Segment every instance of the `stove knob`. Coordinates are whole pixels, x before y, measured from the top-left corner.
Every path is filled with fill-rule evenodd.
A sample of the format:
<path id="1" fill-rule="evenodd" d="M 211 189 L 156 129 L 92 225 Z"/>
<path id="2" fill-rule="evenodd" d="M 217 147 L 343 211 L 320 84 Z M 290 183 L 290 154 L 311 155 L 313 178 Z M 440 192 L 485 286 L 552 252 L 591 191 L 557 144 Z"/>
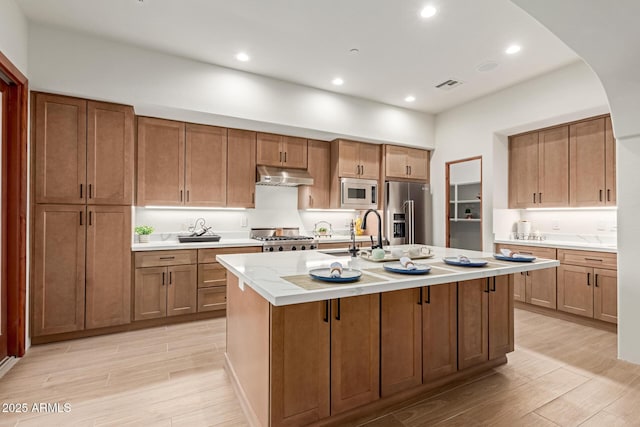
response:
<path id="1" fill-rule="evenodd" d="M 269 247 L 268 250 L 269 252 L 273 252 L 274 248 L 273 247 Z"/>
<path id="2" fill-rule="evenodd" d="M 290 249 L 293 251 L 297 250 L 298 249 L 294 246 Z"/>
<path id="3" fill-rule="evenodd" d="M 310 245 L 310 249 L 312 250 L 316 249 L 316 245 Z"/>
<path id="4" fill-rule="evenodd" d="M 278 249 L 278 251 L 283 251 L 284 249 L 281 245 Z"/>
<path id="5" fill-rule="evenodd" d="M 306 248 L 307 247 L 303 245 L 302 247 L 301 245 L 301 250 L 305 250 Z"/>

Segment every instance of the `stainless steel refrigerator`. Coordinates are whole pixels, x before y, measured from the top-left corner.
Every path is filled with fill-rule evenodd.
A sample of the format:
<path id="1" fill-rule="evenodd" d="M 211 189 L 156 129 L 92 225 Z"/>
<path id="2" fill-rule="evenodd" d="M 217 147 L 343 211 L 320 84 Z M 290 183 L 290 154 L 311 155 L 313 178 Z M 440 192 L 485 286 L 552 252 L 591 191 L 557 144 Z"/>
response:
<path id="1" fill-rule="evenodd" d="M 432 198 L 430 185 L 426 184 L 394 181 L 386 181 L 385 188 L 384 209 L 386 236 L 391 245 L 410 244 L 432 244 L 432 228 L 433 224 L 432 207 Z"/>

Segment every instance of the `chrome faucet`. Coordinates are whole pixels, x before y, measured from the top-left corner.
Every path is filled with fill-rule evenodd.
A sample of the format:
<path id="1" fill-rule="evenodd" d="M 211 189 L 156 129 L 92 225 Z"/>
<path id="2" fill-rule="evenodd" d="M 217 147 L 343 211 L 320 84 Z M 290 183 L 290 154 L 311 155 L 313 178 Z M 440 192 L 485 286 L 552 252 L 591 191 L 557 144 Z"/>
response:
<path id="1" fill-rule="evenodd" d="M 368 209 L 365 213 L 363 217 L 362 228 L 366 230 L 366 221 L 368 214 L 373 212 L 377 217 L 378 219 L 378 228 L 377 241 L 377 245 L 372 245 L 372 249 L 378 248 L 382 249 L 383 247 L 382 234 L 382 220 L 380 214 L 374 209 Z"/>
<path id="2" fill-rule="evenodd" d="M 356 257 L 358 250 L 356 246 L 355 233 L 355 227 L 353 219 L 350 223 L 350 237 L 352 242 L 352 246 L 350 246 L 348 250 L 351 254 L 352 257 Z"/>

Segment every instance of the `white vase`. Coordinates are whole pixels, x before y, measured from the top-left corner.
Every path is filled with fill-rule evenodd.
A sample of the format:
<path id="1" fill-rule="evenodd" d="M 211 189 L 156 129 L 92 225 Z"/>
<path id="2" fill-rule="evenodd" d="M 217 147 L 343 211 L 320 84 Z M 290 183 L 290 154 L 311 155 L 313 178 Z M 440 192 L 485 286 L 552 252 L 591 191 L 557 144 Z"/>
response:
<path id="1" fill-rule="evenodd" d="M 150 237 L 150 235 L 138 235 L 138 239 L 139 243 L 149 243 Z"/>

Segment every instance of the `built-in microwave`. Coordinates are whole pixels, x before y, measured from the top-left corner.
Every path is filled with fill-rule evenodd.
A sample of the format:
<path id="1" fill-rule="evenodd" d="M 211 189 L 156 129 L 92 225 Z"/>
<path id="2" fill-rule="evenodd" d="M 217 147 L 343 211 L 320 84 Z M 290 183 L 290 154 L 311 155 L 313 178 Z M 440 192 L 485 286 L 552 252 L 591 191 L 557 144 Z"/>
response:
<path id="1" fill-rule="evenodd" d="M 378 182 L 374 180 L 347 178 L 341 178 L 341 208 L 358 209 L 377 209 L 378 186 Z"/>

